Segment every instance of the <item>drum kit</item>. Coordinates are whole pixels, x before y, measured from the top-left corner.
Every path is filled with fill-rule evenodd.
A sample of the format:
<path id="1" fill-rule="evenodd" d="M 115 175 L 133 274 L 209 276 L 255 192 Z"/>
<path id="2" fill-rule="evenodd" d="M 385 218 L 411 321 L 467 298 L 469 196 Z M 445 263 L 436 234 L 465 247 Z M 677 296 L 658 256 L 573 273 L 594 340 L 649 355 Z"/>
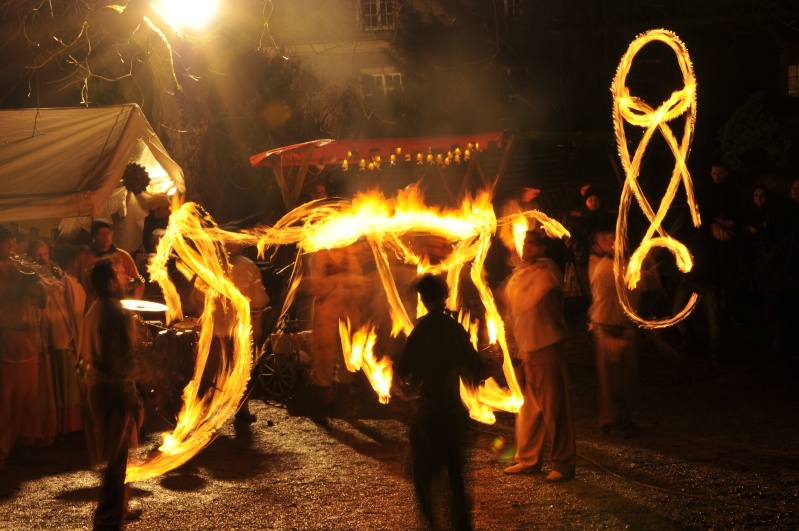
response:
<path id="1" fill-rule="evenodd" d="M 153 407 L 160 417 L 166 420 L 174 418 L 180 408 L 182 391 L 193 376 L 196 353 L 196 340 L 199 333 L 199 323 L 192 321 L 181 321 L 165 327 L 163 321 L 146 319 L 145 315 L 165 312 L 169 307 L 161 303 L 144 300 L 126 299 L 121 301 L 123 307 L 136 314 L 139 349 L 143 367 L 138 383 L 147 407 Z"/>

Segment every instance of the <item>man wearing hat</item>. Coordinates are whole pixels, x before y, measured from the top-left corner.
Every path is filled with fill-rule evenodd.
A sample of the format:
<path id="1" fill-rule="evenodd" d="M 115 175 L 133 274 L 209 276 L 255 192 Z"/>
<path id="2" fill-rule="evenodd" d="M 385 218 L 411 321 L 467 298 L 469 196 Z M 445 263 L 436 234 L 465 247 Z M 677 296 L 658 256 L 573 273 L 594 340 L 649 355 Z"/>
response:
<path id="1" fill-rule="evenodd" d="M 151 254 L 156 253 L 157 238 L 153 238 L 153 232 L 159 229 L 166 229 L 168 224 L 170 213 L 171 215 L 171 200 L 166 194 L 155 194 L 148 201 L 149 214 L 144 220 L 142 240 L 146 253 Z"/>
<path id="2" fill-rule="evenodd" d="M 118 274 L 121 283 L 125 290 L 125 298 L 141 299 L 144 289 L 144 280 L 139 273 L 132 257 L 128 252 L 117 247 L 113 242 L 113 225 L 109 219 L 98 218 L 93 222 L 91 231 L 92 239 L 91 247 L 78 252 L 68 265 L 67 272 L 77 278 L 86 291 L 86 306 L 87 310 L 96 297 L 91 281 L 91 270 L 98 261 L 105 259 L 110 260 Z"/>

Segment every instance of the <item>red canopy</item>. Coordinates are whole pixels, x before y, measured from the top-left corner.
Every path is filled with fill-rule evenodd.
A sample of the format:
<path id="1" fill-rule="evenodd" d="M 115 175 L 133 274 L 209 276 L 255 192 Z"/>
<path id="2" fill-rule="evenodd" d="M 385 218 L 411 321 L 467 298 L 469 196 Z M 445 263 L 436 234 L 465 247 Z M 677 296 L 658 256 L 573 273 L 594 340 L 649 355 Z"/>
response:
<path id="1" fill-rule="evenodd" d="M 407 155 L 414 157 L 420 153 L 424 156 L 428 154 L 446 153 L 457 148 L 465 150 L 469 144 L 478 145 L 482 149 L 488 147 L 489 143 L 496 143 L 496 147 L 502 147 L 502 132 L 490 132 L 470 135 L 381 139 L 365 139 L 343 140 L 322 139 L 283 147 L 264 152 L 250 157 L 251 166 L 271 166 L 275 156 L 280 156 L 282 165 L 289 166 L 300 166 L 308 149 L 312 150 L 308 162 L 315 164 L 340 164 L 346 159 L 351 163 L 363 159 L 370 161 L 372 157 L 379 156 L 385 161 L 399 149 L 399 156 L 403 158 Z"/>

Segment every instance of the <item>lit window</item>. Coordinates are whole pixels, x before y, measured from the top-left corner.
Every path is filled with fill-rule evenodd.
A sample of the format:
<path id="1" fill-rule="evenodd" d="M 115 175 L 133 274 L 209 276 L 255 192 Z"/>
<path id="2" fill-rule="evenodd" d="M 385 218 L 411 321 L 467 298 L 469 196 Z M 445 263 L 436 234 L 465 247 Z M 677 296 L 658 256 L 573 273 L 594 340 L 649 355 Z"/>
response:
<path id="1" fill-rule="evenodd" d="M 515 17 L 523 15 L 523 0 L 504 0 L 504 14 L 509 17 Z"/>
<path id="2" fill-rule="evenodd" d="M 788 65 L 788 96 L 799 97 L 799 64 Z"/>
<path id="3" fill-rule="evenodd" d="M 363 85 L 364 95 L 368 97 L 383 96 L 387 96 L 401 92 L 402 86 L 401 73 L 381 73 L 379 74 L 366 74 L 363 78 Z"/>
<path id="4" fill-rule="evenodd" d="M 393 0 L 361 0 L 361 11 L 362 25 L 364 30 L 383 29 L 391 29 L 394 25 L 394 17 L 395 13 Z"/>

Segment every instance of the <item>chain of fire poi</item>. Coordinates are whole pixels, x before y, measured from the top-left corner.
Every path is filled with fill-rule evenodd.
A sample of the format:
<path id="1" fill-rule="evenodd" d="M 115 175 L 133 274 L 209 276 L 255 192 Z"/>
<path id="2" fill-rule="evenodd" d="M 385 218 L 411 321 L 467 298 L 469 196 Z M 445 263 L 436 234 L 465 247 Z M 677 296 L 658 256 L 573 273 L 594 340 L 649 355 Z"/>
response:
<path id="1" fill-rule="evenodd" d="M 217 429 L 233 414 L 246 389 L 252 367 L 249 302 L 237 290 L 230 279 L 224 245 L 227 240 L 257 246 L 260 257 L 276 245 L 297 245 L 299 262 L 303 254 L 352 245 L 359 240 L 368 241 L 389 307 L 393 335 L 410 333 L 414 324 L 402 303 L 390 267 L 389 252 L 405 263 L 415 266 L 418 276 L 427 273 L 444 274 L 451 291 L 448 306 L 455 311 L 461 273 L 466 267 L 483 305 L 490 344 L 499 346 L 508 388 L 503 388 L 491 377 L 476 389 L 461 383 L 461 396 L 473 419 L 493 424 L 495 410 L 517 412 L 522 403 L 522 395 L 512 367 L 504 325 L 489 287 L 485 283 L 483 265 L 498 223 L 493 208 L 491 191 L 479 191 L 474 197 L 466 196 L 458 208 L 449 209 L 426 206 L 418 189 L 411 187 L 388 199 L 378 192 L 357 195 L 352 201 L 340 200 L 307 203 L 288 213 L 272 227 L 259 227 L 237 234 L 222 231 L 200 207 L 189 202 L 174 211 L 156 255 L 148 267 L 152 279 L 160 284 L 169 308 L 166 319 L 170 322 L 183 318 L 178 292 L 167 274 L 167 263 L 173 253 L 178 257 L 178 269 L 188 276 L 196 274 L 205 295 L 194 376 L 183 392 L 183 404 L 174 431 L 165 434 L 160 450 L 142 463 L 129 466 L 126 481 L 138 481 L 158 476 L 187 462 L 211 441 Z M 674 255 L 678 266 L 684 273 L 692 268 L 691 256 L 683 244 L 670 237 L 661 226 L 681 180 L 685 187 L 694 224 L 699 225 L 699 216 L 686 163 L 695 121 L 696 83 L 686 48 L 674 34 L 665 30 L 654 30 L 637 37 L 623 57 L 612 85 L 614 126 L 625 175 L 616 230 L 615 266 L 618 292 L 625 311 L 636 322 L 645 327 L 666 327 L 688 316 L 698 300 L 695 294 L 684 309 L 668 319 L 649 321 L 640 318 L 631 307 L 626 293 L 638 283 L 643 259 L 653 247 L 667 247 Z M 649 42 L 662 41 L 675 51 L 686 85 L 656 109 L 630 94 L 625 82 L 636 52 Z M 350 371 L 363 370 L 383 403 L 389 402 L 392 376 L 390 359 L 375 355 L 375 327 L 369 321 L 353 332 L 350 322 L 341 322 L 339 328 L 346 365 Z M 655 130 L 662 132 L 676 160 L 671 181 L 656 213 L 636 182 L 644 151 Z M 197 389 L 209 354 L 217 301 L 232 307 L 236 315 L 232 353 L 223 353 L 215 390 L 201 396 Z M 498 221 L 511 225 L 519 255 L 530 220 L 534 218 L 551 238 L 567 237 L 569 233 L 560 223 L 535 210 Z M 626 260 L 627 214 L 634 197 L 651 223 L 639 247 Z M 452 244 L 452 252 L 434 265 L 407 242 L 414 234 L 439 236 Z M 646 129 L 634 156 L 629 155 L 623 122 Z M 300 270 L 297 266 L 283 306 L 283 313 L 291 306 L 300 281 Z M 678 143 L 667 122 L 687 112 L 682 138 Z M 461 321 L 476 345 L 476 327 L 467 313 L 461 313 Z"/>

